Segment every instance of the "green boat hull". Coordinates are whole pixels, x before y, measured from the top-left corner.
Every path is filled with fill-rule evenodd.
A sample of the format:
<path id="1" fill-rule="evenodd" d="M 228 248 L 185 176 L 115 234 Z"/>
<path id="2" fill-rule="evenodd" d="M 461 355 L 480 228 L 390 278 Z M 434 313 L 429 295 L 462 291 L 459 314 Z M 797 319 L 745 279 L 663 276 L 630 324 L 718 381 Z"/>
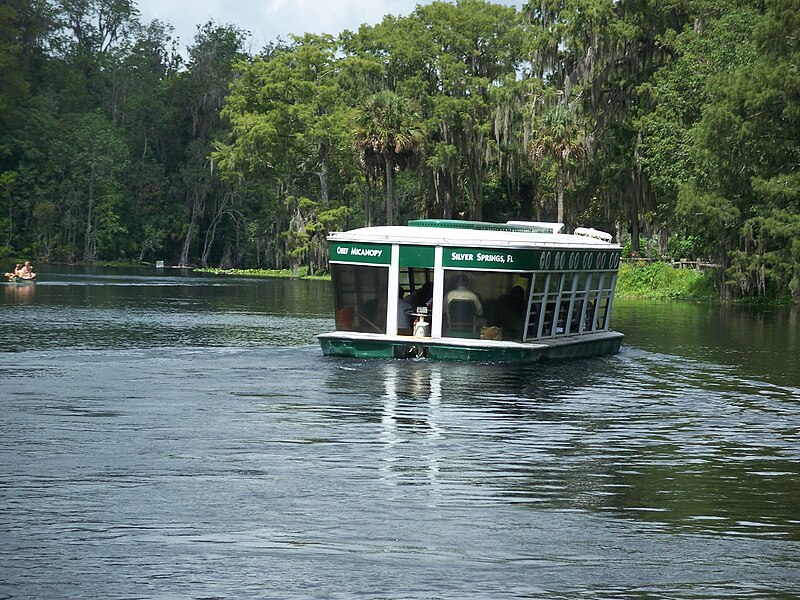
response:
<path id="1" fill-rule="evenodd" d="M 323 334 L 318 337 L 324 355 L 357 358 L 377 358 L 386 359 L 409 358 L 426 358 L 443 361 L 502 362 L 536 362 L 554 359 L 567 359 L 618 354 L 624 335 L 618 332 L 610 331 L 593 334 L 528 343 L 502 342 L 448 338 L 435 339 L 420 337 L 388 336 L 342 332 Z"/>

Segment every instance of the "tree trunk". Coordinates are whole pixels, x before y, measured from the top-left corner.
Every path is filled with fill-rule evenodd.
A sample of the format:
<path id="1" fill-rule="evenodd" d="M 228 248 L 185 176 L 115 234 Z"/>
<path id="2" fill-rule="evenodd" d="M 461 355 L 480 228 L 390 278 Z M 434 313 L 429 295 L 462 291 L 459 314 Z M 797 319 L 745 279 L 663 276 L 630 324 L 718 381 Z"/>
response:
<path id="1" fill-rule="evenodd" d="M 88 206 L 87 211 L 87 220 L 85 238 L 84 261 L 89 262 L 93 261 L 93 255 L 91 239 L 92 231 L 93 203 L 94 189 L 95 155 L 93 147 L 92 156 L 92 161 L 90 173 Z"/>
<path id="2" fill-rule="evenodd" d="M 218 225 L 226 214 L 229 214 L 226 208 L 229 200 L 231 199 L 231 192 L 226 193 L 218 207 L 210 225 L 206 233 L 200 264 L 205 269 L 208 265 L 208 261 L 210 253 L 215 241 L 216 231 Z"/>
<path id="3" fill-rule="evenodd" d="M 635 193 L 633 194 L 629 194 L 630 202 L 631 241 L 631 252 L 638 255 L 640 250 L 639 227 L 638 200 Z"/>
<path id="4" fill-rule="evenodd" d="M 565 171 L 564 165 L 561 161 L 558 166 L 557 175 L 557 223 L 564 223 L 564 191 L 565 183 L 564 179 Z"/>
<path id="5" fill-rule="evenodd" d="M 372 224 L 371 219 L 371 192 L 372 186 L 369 177 L 367 175 L 364 196 L 364 216 L 365 226 L 369 228 Z"/>
<path id="6" fill-rule="evenodd" d="M 323 209 L 327 209 L 329 206 L 329 170 L 326 157 L 323 155 L 321 160 L 319 176 L 320 184 L 320 190 L 321 202 Z"/>
<path id="7" fill-rule="evenodd" d="M 389 156 L 385 159 L 386 175 L 386 225 L 393 225 L 394 215 L 394 194 L 393 185 L 394 163 L 393 157 Z"/>
<path id="8" fill-rule="evenodd" d="M 659 231 L 658 245 L 659 247 L 659 257 L 668 257 L 668 251 L 669 231 L 666 227 L 662 227 Z"/>
<path id="9" fill-rule="evenodd" d="M 215 218 L 206 233 L 203 251 L 201 256 L 200 265 L 204 268 L 208 267 L 208 260 L 212 246 L 214 245 L 216 230 L 218 222 L 218 218 Z"/>
<path id="10" fill-rule="evenodd" d="M 482 218 L 482 180 L 476 175 L 471 178 L 471 185 L 472 207 L 471 214 L 473 220 L 480 221 Z"/>
<path id="11" fill-rule="evenodd" d="M 442 214 L 442 218 L 446 219 L 450 219 L 454 218 L 455 204 L 454 195 L 455 185 L 455 178 L 452 172 L 447 171 L 445 175 Z"/>
<path id="12" fill-rule="evenodd" d="M 519 217 L 523 220 L 532 220 L 533 206 L 533 187 L 531 183 L 527 181 L 519 182 L 520 211 Z"/>
<path id="13" fill-rule="evenodd" d="M 202 200 L 199 192 L 195 187 L 192 205 L 192 212 L 188 229 L 185 237 L 183 246 L 179 261 L 179 266 L 189 266 L 189 261 L 188 257 L 194 230 L 197 224 L 199 216 L 202 211 Z"/>

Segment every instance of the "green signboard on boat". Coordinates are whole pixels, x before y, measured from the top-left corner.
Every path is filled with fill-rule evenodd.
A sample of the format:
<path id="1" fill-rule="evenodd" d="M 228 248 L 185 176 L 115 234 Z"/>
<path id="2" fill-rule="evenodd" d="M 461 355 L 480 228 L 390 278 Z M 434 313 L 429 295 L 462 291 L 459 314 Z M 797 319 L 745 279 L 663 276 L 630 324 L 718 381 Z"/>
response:
<path id="1" fill-rule="evenodd" d="M 391 262 L 391 245 L 385 244 L 349 243 L 341 243 L 335 242 L 330 244 L 329 249 L 329 258 L 330 262 L 337 262 L 378 265 L 389 265 Z"/>
<path id="2" fill-rule="evenodd" d="M 505 250 L 478 248 L 451 248 L 444 248 L 442 264 L 446 268 L 460 268 L 474 270 L 546 271 L 571 271 L 616 269 L 619 264 L 619 251 L 572 250 L 566 249 L 545 249 L 525 250 L 513 249 Z"/>
<path id="3" fill-rule="evenodd" d="M 442 257 L 442 267 L 474 270 L 535 271 L 582 271 L 615 270 L 619 267 L 620 254 L 618 250 L 609 251 L 597 250 L 575 250 L 559 248 L 526 250 L 522 249 L 475 248 L 463 247 L 444 247 Z M 387 266 L 391 264 L 391 245 L 347 242 L 331 242 L 329 249 L 329 258 L 330 262 Z M 400 267 L 421 267 L 432 268 L 434 264 L 434 246 L 427 246 L 400 245 Z"/>

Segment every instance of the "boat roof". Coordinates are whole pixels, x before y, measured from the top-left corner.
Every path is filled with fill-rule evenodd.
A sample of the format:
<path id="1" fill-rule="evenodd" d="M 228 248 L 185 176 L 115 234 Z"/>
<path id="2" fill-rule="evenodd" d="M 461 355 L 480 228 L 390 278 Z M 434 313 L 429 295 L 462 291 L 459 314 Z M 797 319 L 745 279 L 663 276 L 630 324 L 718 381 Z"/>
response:
<path id="1" fill-rule="evenodd" d="M 406 226 L 380 226 L 359 228 L 344 232 L 334 232 L 328 235 L 328 240 L 334 242 L 374 243 L 379 244 L 395 243 L 403 245 L 464 246 L 491 248 L 532 248 L 549 247 L 610 250 L 619 249 L 618 245 L 610 243 L 611 235 L 593 229 L 579 228 L 575 234 L 556 233 L 563 228 L 563 224 L 519 221 L 510 221 L 504 224 L 453 220 L 425 219 L 412 221 Z"/>

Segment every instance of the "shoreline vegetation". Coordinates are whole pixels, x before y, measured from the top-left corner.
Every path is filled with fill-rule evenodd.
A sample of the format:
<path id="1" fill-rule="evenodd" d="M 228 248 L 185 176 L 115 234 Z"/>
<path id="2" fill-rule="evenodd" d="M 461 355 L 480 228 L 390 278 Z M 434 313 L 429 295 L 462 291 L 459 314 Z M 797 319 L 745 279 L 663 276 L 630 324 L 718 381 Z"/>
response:
<path id="1" fill-rule="evenodd" d="M 623 299 L 662 300 L 688 300 L 706 302 L 721 302 L 719 295 L 714 285 L 713 275 L 714 271 L 702 271 L 694 269 L 676 269 L 665 262 L 658 261 L 645 264 L 635 264 L 623 262 L 620 266 L 615 296 Z"/>
<path id="2" fill-rule="evenodd" d="M 704 270 L 675 268 L 668 262 L 653 260 L 649 262 L 632 261 L 624 258 L 619 269 L 615 297 L 625 299 L 662 301 L 667 300 L 676 300 L 728 304 L 775 306 L 792 304 L 791 298 L 765 297 L 724 300 L 720 298 L 715 283 L 715 278 L 719 276 L 718 271 L 713 269 Z M 194 272 L 220 276 L 232 276 L 262 278 L 281 278 L 329 281 L 331 276 L 327 273 L 308 275 L 309 267 L 302 266 L 293 274 L 291 269 L 232 269 L 193 267 L 189 266 L 185 268 Z M 96 265 L 108 268 L 123 267 L 156 267 L 151 263 L 145 262 L 137 264 L 125 261 L 107 261 Z M 171 269 L 179 267 L 171 266 L 166 268 Z"/>
<path id="3" fill-rule="evenodd" d="M 308 267 L 302 267 L 294 274 L 291 269 L 238 269 L 234 268 L 230 269 L 214 268 L 192 268 L 192 271 L 202 273 L 217 275 L 239 276 L 269 278 L 285 278 L 296 279 L 319 280 L 330 280 L 330 274 L 312 275 L 308 275 Z"/>
<path id="4" fill-rule="evenodd" d="M 714 286 L 712 271 L 702 271 L 691 269 L 677 269 L 664 262 L 653 262 L 645 265 L 624 263 L 620 266 L 616 292 L 617 298 L 663 301 L 661 300 L 686 300 L 706 302 L 721 302 Z M 306 268 L 301 268 L 297 275 L 293 276 L 290 270 L 195 268 L 194 272 L 225 276 L 270 277 L 323 280 L 330 280 L 330 274 L 308 276 Z M 784 302 L 774 301 L 774 305 Z"/>

